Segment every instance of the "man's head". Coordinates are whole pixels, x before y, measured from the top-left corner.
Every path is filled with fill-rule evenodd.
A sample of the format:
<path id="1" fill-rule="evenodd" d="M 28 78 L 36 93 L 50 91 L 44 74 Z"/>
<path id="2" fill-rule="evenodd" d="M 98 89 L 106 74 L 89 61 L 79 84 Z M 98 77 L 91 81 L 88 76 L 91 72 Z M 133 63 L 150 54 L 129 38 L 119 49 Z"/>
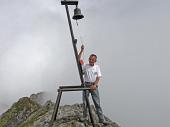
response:
<path id="1" fill-rule="evenodd" d="M 97 56 L 95 54 L 91 54 L 89 57 L 89 64 L 92 66 L 94 66 L 94 64 L 97 60 Z"/>

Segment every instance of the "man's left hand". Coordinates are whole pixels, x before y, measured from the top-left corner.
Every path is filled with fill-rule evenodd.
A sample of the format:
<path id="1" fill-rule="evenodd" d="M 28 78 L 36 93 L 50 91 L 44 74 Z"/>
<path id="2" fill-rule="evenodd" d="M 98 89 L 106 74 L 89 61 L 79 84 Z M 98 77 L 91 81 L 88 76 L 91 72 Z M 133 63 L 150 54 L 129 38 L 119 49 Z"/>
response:
<path id="1" fill-rule="evenodd" d="M 90 86 L 90 88 L 92 91 L 96 90 L 97 86 L 98 85 L 94 85 L 94 84 Z"/>

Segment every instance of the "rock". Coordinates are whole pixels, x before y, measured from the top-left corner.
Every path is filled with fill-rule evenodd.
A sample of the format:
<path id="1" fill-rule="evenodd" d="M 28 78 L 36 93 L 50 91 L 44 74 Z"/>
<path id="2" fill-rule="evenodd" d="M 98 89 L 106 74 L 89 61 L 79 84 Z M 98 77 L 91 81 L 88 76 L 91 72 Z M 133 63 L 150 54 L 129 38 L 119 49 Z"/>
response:
<path id="1" fill-rule="evenodd" d="M 30 98 L 26 97 L 19 99 L 19 101 L 13 104 L 11 108 L 0 117 L 0 127 L 48 127 L 50 122 L 54 107 L 54 103 L 53 102 L 49 100 L 43 105 L 39 103 L 40 101 L 39 99 L 37 102 L 37 95 L 31 95 L 31 97 Z M 83 118 L 83 105 L 81 104 L 75 104 L 73 105 L 68 105 L 60 106 L 58 112 L 56 119 L 53 124 L 53 127 L 92 127 L 92 125 L 90 121 L 87 121 L 81 122 L 81 120 L 79 119 Z M 96 127 L 103 127 L 103 124 L 98 123 L 98 118 L 95 112 L 95 109 L 93 105 L 92 108 L 92 112 L 94 119 Z M 108 118 L 106 116 L 107 122 L 108 120 L 110 124 L 105 127 L 120 127 L 119 125 L 114 122 L 113 122 Z M 39 98 L 43 94 L 38 94 Z"/>
<path id="2" fill-rule="evenodd" d="M 30 97 L 31 100 L 41 105 L 45 105 L 44 104 L 46 101 L 46 93 L 44 92 L 40 92 L 36 94 L 32 94 Z"/>
<path id="3" fill-rule="evenodd" d="M 28 97 L 24 97 L 20 99 L 19 100 L 19 101 L 13 104 L 11 108 L 4 113 L 2 115 L 0 119 L 0 127 L 16 127 L 26 120 L 33 112 L 37 111 L 40 107 L 40 105 L 34 102 L 29 98 Z"/>

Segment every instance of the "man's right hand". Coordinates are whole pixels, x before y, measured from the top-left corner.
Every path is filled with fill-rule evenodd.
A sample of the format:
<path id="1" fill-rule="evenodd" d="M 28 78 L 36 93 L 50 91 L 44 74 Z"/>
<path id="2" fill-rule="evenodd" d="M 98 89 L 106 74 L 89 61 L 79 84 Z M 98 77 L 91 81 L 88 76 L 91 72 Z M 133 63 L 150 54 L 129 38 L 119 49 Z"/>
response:
<path id="1" fill-rule="evenodd" d="M 82 52 L 84 49 L 84 45 L 82 43 L 81 48 Z"/>

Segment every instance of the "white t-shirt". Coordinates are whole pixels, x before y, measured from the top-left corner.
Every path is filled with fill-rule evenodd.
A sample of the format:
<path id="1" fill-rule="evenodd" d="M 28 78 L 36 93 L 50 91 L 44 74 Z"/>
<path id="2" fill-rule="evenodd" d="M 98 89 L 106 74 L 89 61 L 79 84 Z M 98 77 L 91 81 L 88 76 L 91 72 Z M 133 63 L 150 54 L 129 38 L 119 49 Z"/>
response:
<path id="1" fill-rule="evenodd" d="M 84 64 L 82 67 L 84 75 L 84 78 L 85 82 L 95 82 L 96 81 L 96 77 L 101 77 L 102 76 L 101 73 L 99 65 L 94 64 L 94 66 L 92 66 L 88 64 Z"/>

